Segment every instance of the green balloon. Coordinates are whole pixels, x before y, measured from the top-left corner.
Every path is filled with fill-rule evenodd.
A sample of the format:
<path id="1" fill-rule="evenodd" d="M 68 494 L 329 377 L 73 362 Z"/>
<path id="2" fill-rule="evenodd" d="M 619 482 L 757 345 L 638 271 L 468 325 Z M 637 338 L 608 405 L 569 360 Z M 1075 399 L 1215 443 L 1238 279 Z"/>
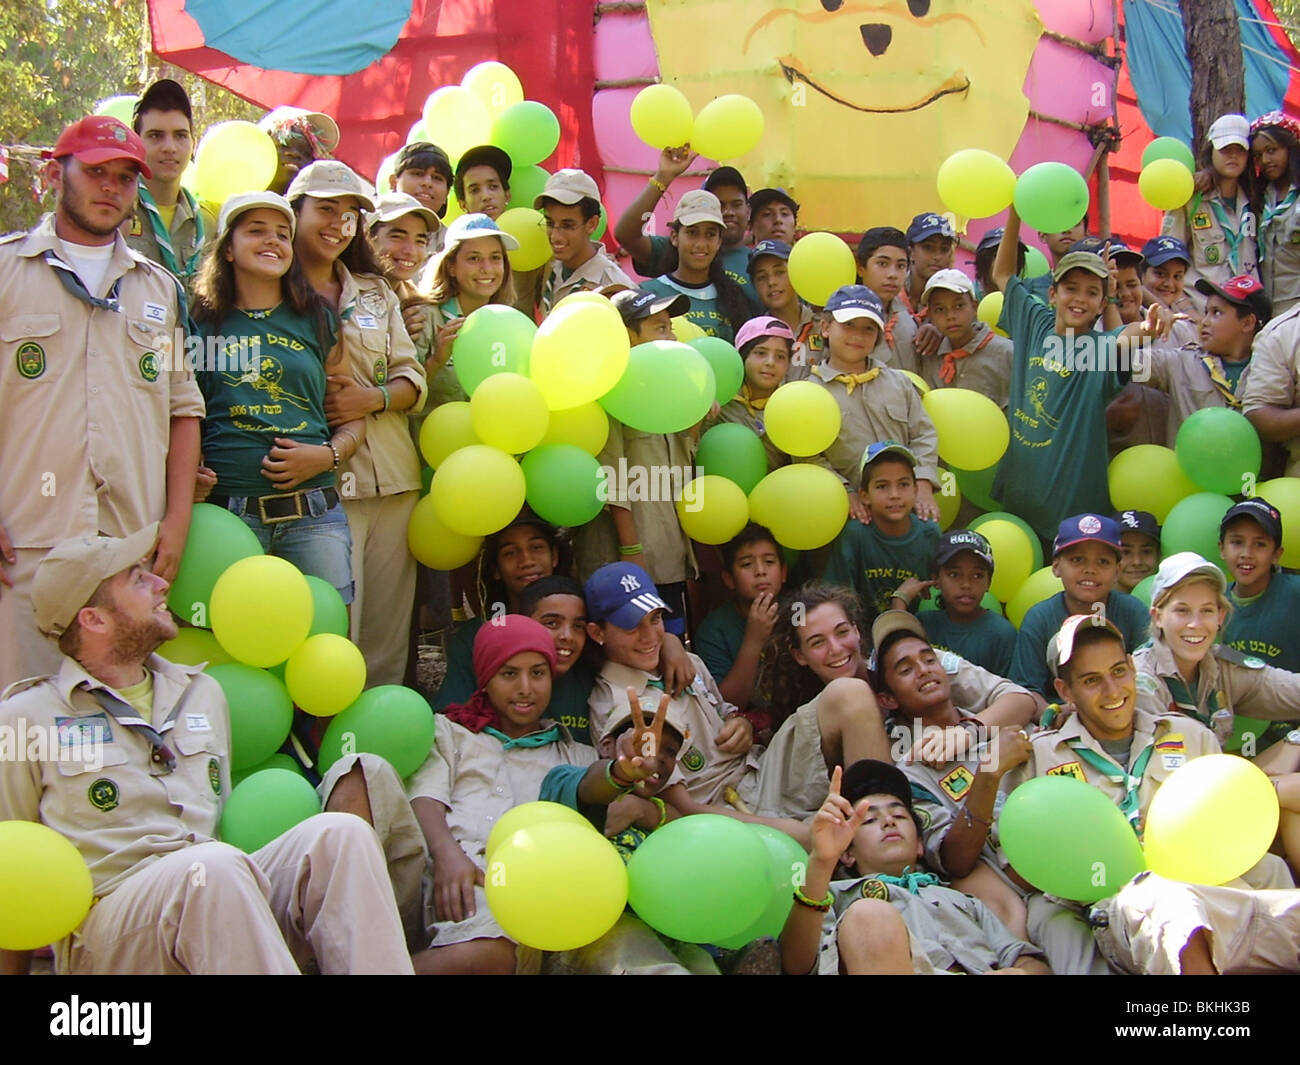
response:
<path id="1" fill-rule="evenodd" d="M 739 392 L 744 379 L 744 361 L 735 346 L 720 337 L 705 336 L 694 338 L 687 343 L 708 360 L 714 372 L 716 384 L 716 401 L 721 406 L 731 401 Z"/>
<path id="2" fill-rule="evenodd" d="M 771 861 L 767 847 L 749 825 L 721 815 L 699 814 L 673 820 L 647 838 L 635 851 L 628 865 L 628 901 L 639 917 L 658 932 L 684 942 L 713 943 L 739 936 L 755 924 L 771 900 Z"/>
<path id="3" fill-rule="evenodd" d="M 248 853 L 253 853 L 296 825 L 321 812 L 321 803 L 313 786 L 298 773 L 281 768 L 270 768 L 249 776 L 233 789 L 222 810 L 219 833 L 222 840 Z"/>
<path id="4" fill-rule="evenodd" d="M 1221 560 L 1218 548 L 1219 524 L 1232 502 L 1227 496 L 1208 492 L 1202 492 L 1184 498 L 1174 505 L 1161 528 L 1161 553 L 1163 558 L 1181 551 L 1191 551 L 1216 564 L 1226 572 L 1226 564 Z"/>
<path id="5" fill-rule="evenodd" d="M 1029 246 L 1026 253 L 1026 261 L 1025 266 L 1020 276 L 1024 279 L 1030 279 L 1047 274 L 1050 270 L 1050 265 L 1045 255 L 1037 247 Z"/>
<path id="6" fill-rule="evenodd" d="M 649 433 L 677 433 L 694 426 L 707 414 L 716 397 L 716 383 L 709 362 L 694 347 L 675 341 L 660 340 L 638 345 L 631 349 L 627 368 L 618 382 L 599 402 L 608 414 L 630 427 Z"/>
<path id="7" fill-rule="evenodd" d="M 1136 834 L 1116 805 L 1099 789 L 1067 775 L 1035 778 L 1020 785 L 1009 795 L 996 822 L 1001 846 L 1017 873 L 1044 893 L 1088 904 L 1113 895 L 1145 867 L 1145 858 Z"/>
<path id="8" fill-rule="evenodd" d="M 514 167 L 510 179 L 510 188 L 511 194 L 508 207 L 533 209 L 536 198 L 542 194 L 546 184 L 551 175 L 538 165 Z"/>
<path id="9" fill-rule="evenodd" d="M 427 495 L 430 489 L 432 480 L 434 473 L 433 469 L 426 465 L 422 465 L 421 472 L 421 488 L 420 492 L 421 496 Z"/>
<path id="10" fill-rule="evenodd" d="M 1177 434 L 1175 450 L 1179 464 L 1185 474 L 1202 490 L 1229 495 L 1241 493 L 1258 477 L 1262 458 L 1262 445 L 1257 431 L 1244 415 L 1232 409 L 1211 407 L 1196 411 L 1184 421 Z"/>
<path id="11" fill-rule="evenodd" d="M 711 427 L 702 435 L 697 452 L 696 462 L 705 474 L 716 474 L 727 478 L 735 483 L 748 495 L 768 472 L 766 452 L 758 435 L 745 424 L 724 422 Z"/>
<path id="12" fill-rule="evenodd" d="M 184 665 L 197 666 L 204 663 L 211 665 L 232 663 L 236 660 L 223 649 L 210 630 L 190 627 L 181 627 L 176 637 L 160 646 L 156 653 L 166 660 Z"/>
<path id="13" fill-rule="evenodd" d="M 606 209 L 602 203 L 600 210 L 600 218 L 596 228 L 593 233 L 593 239 L 600 240 L 604 235 L 608 226 L 608 217 Z"/>
<path id="14" fill-rule="evenodd" d="M 1195 159 L 1192 151 L 1186 144 L 1177 138 L 1165 136 L 1156 138 L 1144 150 L 1141 157 L 1141 168 L 1145 168 L 1149 163 L 1161 159 L 1174 159 L 1182 163 L 1190 171 L 1194 174 L 1197 168 Z"/>
<path id="15" fill-rule="evenodd" d="M 250 768 L 236 772 L 232 771 L 232 786 L 236 787 L 250 776 L 265 769 L 287 769 L 303 777 L 303 772 L 296 760 L 287 754 L 277 752 L 264 761 Z"/>
<path id="16" fill-rule="evenodd" d="M 537 515 L 554 525 L 568 527 L 583 526 L 598 515 L 606 502 L 605 475 L 596 458 L 575 445 L 558 442 L 539 446 L 524 456 L 520 463 L 526 479 L 526 500 Z"/>
<path id="17" fill-rule="evenodd" d="M 1130 593 L 1148 607 L 1150 607 L 1152 598 L 1155 579 L 1156 574 L 1152 574 L 1139 582 Z"/>
<path id="18" fill-rule="evenodd" d="M 97 103 L 94 114 L 99 115 L 107 115 L 117 119 L 126 125 L 130 126 L 133 119 L 134 107 L 140 98 L 133 95 L 116 95 L 101 100 Z"/>
<path id="19" fill-rule="evenodd" d="M 1044 559 L 1041 541 L 1028 522 L 1018 516 L 1002 511 L 992 511 L 979 516 L 970 522 L 969 529 L 973 531 L 979 531 L 980 527 L 989 522 L 997 520 L 1006 521 L 1019 527 L 1027 536 L 1033 553 L 1033 564 L 1031 572 L 1035 572 L 1044 566 Z"/>
<path id="20" fill-rule="evenodd" d="M 998 466 L 996 465 L 980 471 L 965 471 L 953 468 L 951 472 L 955 475 L 963 497 L 986 511 L 1000 511 L 1001 504 L 992 497 L 992 490 Z"/>
<path id="21" fill-rule="evenodd" d="M 767 937 L 779 938 L 793 904 L 793 889 L 804 882 L 809 856 L 802 846 L 790 836 L 768 825 L 752 824 L 749 829 L 757 834 L 767 849 L 769 862 L 770 894 L 767 905 L 756 921 L 740 934 L 718 941 L 716 945 L 730 949 L 737 949 L 756 939 Z"/>
<path id="22" fill-rule="evenodd" d="M 305 575 L 312 592 L 313 602 L 313 620 L 308 636 L 326 633 L 347 637 L 349 633 L 349 621 L 347 607 L 337 589 L 321 578 L 310 575 Z"/>
<path id="23" fill-rule="evenodd" d="M 1068 164 L 1050 161 L 1032 165 L 1018 179 L 1014 195 L 1014 204 L 1017 213 L 1024 222 L 1042 234 L 1060 233 L 1072 228 L 1085 216 L 1090 200 L 1088 186 L 1081 174 Z"/>
<path id="24" fill-rule="evenodd" d="M 229 706 L 231 737 L 231 772 L 250 768 L 267 759 L 285 742 L 292 724 L 293 712 L 292 700 L 282 681 L 265 670 L 239 663 L 210 666 L 205 672 L 220 684 Z"/>
<path id="25" fill-rule="evenodd" d="M 343 755 L 346 741 L 349 753 L 373 753 L 387 760 L 402 778 L 408 777 L 425 762 L 433 748 L 435 728 L 433 712 L 424 696 L 412 689 L 397 685 L 381 685 L 363 692 L 354 703 L 331 720 L 320 745 L 318 767 L 323 772 Z"/>
<path id="26" fill-rule="evenodd" d="M 529 372 L 530 350 L 538 326 L 514 307 L 498 304 L 487 304 L 474 311 L 466 318 L 455 340 L 454 372 L 465 391 L 471 396 L 482 380 L 496 373 L 509 372 L 527 376 Z"/>
<path id="27" fill-rule="evenodd" d="M 516 168 L 540 163 L 555 151 L 560 139 L 560 123 L 552 110 L 540 102 L 526 100 L 512 105 L 495 118 L 492 126 L 491 143 L 505 150 Z"/>
<path id="28" fill-rule="evenodd" d="M 190 527 L 179 569 L 168 595 L 168 607 L 180 617 L 200 627 L 210 628 L 209 601 L 215 583 L 229 566 L 244 558 L 264 553 L 256 536 L 242 519 L 224 508 L 205 503 L 198 503 L 193 506 Z"/>

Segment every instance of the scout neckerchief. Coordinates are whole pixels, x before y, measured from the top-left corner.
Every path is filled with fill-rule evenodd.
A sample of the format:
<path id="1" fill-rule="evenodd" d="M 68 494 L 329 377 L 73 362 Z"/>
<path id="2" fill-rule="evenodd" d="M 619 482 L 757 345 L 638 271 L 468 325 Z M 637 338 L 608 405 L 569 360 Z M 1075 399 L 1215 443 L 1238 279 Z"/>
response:
<path id="1" fill-rule="evenodd" d="M 913 894 L 918 894 L 921 887 L 939 885 L 941 882 L 939 877 L 932 873 L 916 871 L 908 872 L 906 868 L 902 875 L 897 877 L 880 873 L 873 874 L 872 878 L 885 884 L 897 886 Z"/>
<path id="2" fill-rule="evenodd" d="M 1227 249 L 1229 265 L 1234 276 L 1241 272 L 1239 258 L 1239 246 L 1246 232 L 1249 213 L 1248 201 L 1243 198 L 1241 213 L 1236 219 L 1232 219 L 1222 201 L 1217 197 L 1209 201 L 1209 208 L 1224 234 Z M 1235 220 L 1237 224 L 1236 231 L 1231 227 L 1230 222 Z M 1197 193 L 1197 202 L 1201 194 Z M 1193 210 L 1197 207 L 1194 201 Z"/>
<path id="3" fill-rule="evenodd" d="M 939 370 L 939 376 L 945 385 L 951 385 L 955 379 L 957 367 L 956 361 L 970 356 L 980 351 L 993 339 L 994 334 L 991 328 L 981 341 L 971 351 L 964 348 L 953 350 L 945 354 Z"/>
<path id="4" fill-rule="evenodd" d="M 1208 701 L 1209 716 L 1202 714 L 1196 695 L 1180 675 L 1162 677 L 1170 692 L 1177 710 L 1193 718 L 1213 731 L 1223 740 L 1221 722 L 1232 717 L 1232 710 L 1223 706 L 1220 699 L 1221 692 L 1213 688 L 1210 689 Z"/>
<path id="5" fill-rule="evenodd" d="M 841 373 L 834 376 L 833 380 L 845 384 L 847 395 L 851 396 L 855 388 L 860 384 L 864 385 L 871 382 L 881 374 L 881 367 L 876 367 L 862 373 Z"/>
<path id="6" fill-rule="evenodd" d="M 1261 233 L 1265 232 L 1275 218 L 1286 213 L 1295 205 L 1300 188 L 1292 184 L 1285 196 L 1271 207 L 1265 201 L 1260 227 Z M 1264 250 L 1264 242 L 1261 241 L 1260 251 Z"/>
<path id="7" fill-rule="evenodd" d="M 139 202 L 150 222 L 155 239 L 158 243 L 163 265 L 174 274 L 183 279 L 191 277 L 197 272 L 198 264 L 202 254 L 205 236 L 205 228 L 202 215 L 192 194 L 182 186 L 180 193 L 191 211 L 195 221 L 195 249 L 183 267 L 178 264 L 175 252 L 168 229 L 154 198 L 141 179 L 138 190 Z"/>
<path id="8" fill-rule="evenodd" d="M 1216 389 L 1230 409 L 1240 409 L 1242 401 L 1235 393 L 1223 370 L 1221 357 L 1206 353 L 1200 358 L 1209 373 L 1210 378 Z"/>
<path id="9" fill-rule="evenodd" d="M 767 404 L 770 397 L 754 398 L 747 382 L 742 384 L 739 396 L 749 414 L 762 424 L 761 413 Z"/>
<path id="10" fill-rule="evenodd" d="M 1127 772 L 1111 759 L 1091 749 L 1081 740 L 1071 740 L 1067 745 L 1084 761 L 1111 781 L 1124 787 L 1126 793 L 1118 806 L 1126 817 L 1137 834 L 1141 836 L 1140 825 L 1141 818 L 1138 793 L 1146 768 L 1154 749 L 1154 739 L 1132 762 L 1132 772 Z"/>
<path id="11" fill-rule="evenodd" d="M 547 729 L 518 738 L 511 738 L 499 730 L 491 726 L 483 727 L 483 732 L 499 740 L 502 744 L 504 751 L 520 748 L 537 748 L 561 741 L 563 737 L 558 724 Z"/>
<path id="12" fill-rule="evenodd" d="M 87 689 L 103 710 L 119 724 L 134 730 L 148 742 L 151 748 L 151 761 L 169 773 L 175 770 L 176 756 L 166 743 L 163 734 L 172 729 L 181 710 L 196 685 L 190 683 L 160 728 L 155 729 L 151 723 L 142 718 L 136 708 L 105 687 Z"/>
<path id="13" fill-rule="evenodd" d="M 883 334 L 886 345 L 894 350 L 894 328 L 897 322 L 899 316 L 899 312 L 895 311 L 886 321 Z"/>
<path id="14" fill-rule="evenodd" d="M 43 256 L 44 261 L 55 269 L 55 273 L 65 289 L 74 297 L 97 308 L 117 312 L 121 310 L 119 296 L 121 277 L 116 278 L 104 298 L 96 297 L 89 292 L 79 274 L 69 265 L 59 258 L 53 250 L 47 250 Z"/>
<path id="15" fill-rule="evenodd" d="M 662 692 L 667 692 L 666 686 L 661 679 L 651 677 L 646 680 L 647 686 Z M 687 685 L 683 690 L 684 694 L 688 694 L 697 698 L 697 694 L 691 685 Z"/>

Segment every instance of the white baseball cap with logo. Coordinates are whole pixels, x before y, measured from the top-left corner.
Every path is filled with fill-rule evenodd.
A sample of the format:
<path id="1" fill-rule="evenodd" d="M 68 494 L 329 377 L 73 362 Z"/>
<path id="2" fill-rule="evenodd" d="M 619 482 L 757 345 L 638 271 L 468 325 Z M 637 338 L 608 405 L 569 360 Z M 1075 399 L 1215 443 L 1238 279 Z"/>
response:
<path id="1" fill-rule="evenodd" d="M 585 199 L 590 199 L 600 202 L 600 193 L 597 184 L 590 176 L 580 169 L 565 168 L 557 171 L 549 177 L 541 194 L 534 198 L 534 209 L 540 209 L 546 199 L 565 205 L 574 205 Z"/>
<path id="2" fill-rule="evenodd" d="M 675 208 L 673 222 L 681 226 L 689 226 L 705 222 L 712 222 L 725 227 L 719 199 L 712 193 L 701 189 L 690 191 L 682 195 Z"/>
<path id="3" fill-rule="evenodd" d="M 922 303 L 926 302 L 932 291 L 936 289 L 942 289 L 957 293 L 964 293 L 974 298 L 975 291 L 973 283 L 967 275 L 961 271 L 953 268 L 945 268 L 937 271 L 930 277 L 922 293 Z"/>

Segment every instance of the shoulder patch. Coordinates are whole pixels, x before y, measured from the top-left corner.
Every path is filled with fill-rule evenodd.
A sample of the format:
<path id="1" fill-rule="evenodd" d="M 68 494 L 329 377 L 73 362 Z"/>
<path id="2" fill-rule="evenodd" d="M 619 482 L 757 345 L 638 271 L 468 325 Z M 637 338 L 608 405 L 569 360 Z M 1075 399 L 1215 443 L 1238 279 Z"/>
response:
<path id="1" fill-rule="evenodd" d="M 1046 771 L 1046 776 L 1069 776 L 1086 783 L 1086 777 L 1079 761 L 1072 761 L 1062 765 L 1054 767 Z"/>
<path id="2" fill-rule="evenodd" d="M 872 899 L 888 901 L 889 897 L 888 886 L 883 882 L 874 878 L 870 878 L 863 881 L 860 888 L 860 896 L 865 899 Z"/>
<path id="3" fill-rule="evenodd" d="M 973 783 L 973 774 L 964 766 L 957 766 L 939 780 L 939 784 L 944 793 L 954 801 L 959 801 L 966 795 Z"/>
<path id="4" fill-rule="evenodd" d="M 942 650 L 939 656 L 941 664 L 945 672 L 949 675 L 955 675 L 959 672 L 964 660 L 960 655 L 948 650 Z"/>
<path id="5" fill-rule="evenodd" d="M 922 833 L 929 830 L 932 824 L 933 819 L 930 811 L 927 806 L 914 806 L 914 813 L 919 829 Z"/>
<path id="6" fill-rule="evenodd" d="M 692 773 L 698 772 L 705 767 L 705 758 L 703 754 L 696 746 L 692 745 L 685 753 L 680 756 L 680 761 L 683 767 Z"/>
<path id="7" fill-rule="evenodd" d="M 1251 669 L 1263 669 L 1268 665 L 1264 660 L 1256 656 L 1248 655 L 1238 649 L 1225 644 L 1219 644 L 1214 647 L 1213 654 L 1221 661 Z"/>

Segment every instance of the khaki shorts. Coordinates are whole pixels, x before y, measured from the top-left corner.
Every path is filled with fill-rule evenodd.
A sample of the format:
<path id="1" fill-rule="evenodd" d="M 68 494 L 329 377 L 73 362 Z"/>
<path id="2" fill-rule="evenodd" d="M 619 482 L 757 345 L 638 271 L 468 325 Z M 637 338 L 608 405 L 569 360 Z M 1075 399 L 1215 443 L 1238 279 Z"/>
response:
<path id="1" fill-rule="evenodd" d="M 829 772 L 823 756 L 816 698 L 800 708 L 783 723 L 770 744 L 760 756 L 758 770 L 750 768 L 736 789 L 750 809 L 760 816 L 806 819 L 815 814 L 825 802 L 829 785 Z"/>

